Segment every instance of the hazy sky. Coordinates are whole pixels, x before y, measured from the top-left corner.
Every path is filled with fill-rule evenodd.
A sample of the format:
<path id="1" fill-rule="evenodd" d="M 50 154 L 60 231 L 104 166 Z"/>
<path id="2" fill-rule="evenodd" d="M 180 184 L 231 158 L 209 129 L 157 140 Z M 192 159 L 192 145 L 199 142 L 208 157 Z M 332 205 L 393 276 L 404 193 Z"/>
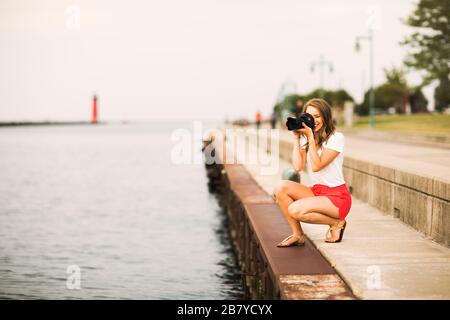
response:
<path id="1" fill-rule="evenodd" d="M 355 36 L 367 34 L 367 21 L 375 21 L 375 84 L 384 81 L 383 67 L 400 66 L 407 51 L 397 43 L 413 30 L 400 22 L 414 9 L 414 2 L 409 0 L 381 1 L 351 0 L 347 1 L 321 0 L 308 1 L 294 0 L 199 0 L 124 1 L 0 0 L 0 121 L 15 120 L 89 120 L 92 94 L 96 92 L 99 96 L 100 116 L 102 120 L 139 119 L 143 120 L 176 118 L 197 119 L 252 117 L 259 108 L 265 117 L 269 115 L 282 83 L 289 79 L 296 84 L 298 93 L 306 93 L 319 86 L 318 68 L 311 74 L 311 62 L 318 60 L 321 54 L 334 65 L 334 73 L 325 72 L 325 87 L 333 89 L 344 87 L 359 101 L 369 84 L 369 42 L 362 42 L 362 49 L 359 53 L 354 51 Z M 418 75 L 412 75 L 407 78 L 414 84 L 418 82 Z"/>

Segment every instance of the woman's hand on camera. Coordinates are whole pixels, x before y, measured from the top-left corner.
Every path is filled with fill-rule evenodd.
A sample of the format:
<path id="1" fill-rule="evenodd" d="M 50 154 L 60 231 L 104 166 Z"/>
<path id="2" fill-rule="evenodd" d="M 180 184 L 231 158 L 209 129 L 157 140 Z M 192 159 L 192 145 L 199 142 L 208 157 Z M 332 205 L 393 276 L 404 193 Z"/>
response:
<path id="1" fill-rule="evenodd" d="M 313 132 L 311 128 L 305 125 L 305 123 L 302 123 L 303 127 L 302 129 L 295 130 L 301 134 L 305 135 L 307 139 L 313 138 Z"/>
<path id="2" fill-rule="evenodd" d="M 299 138 L 303 135 L 302 134 L 299 130 L 293 130 L 292 133 L 295 139 L 301 139 Z"/>

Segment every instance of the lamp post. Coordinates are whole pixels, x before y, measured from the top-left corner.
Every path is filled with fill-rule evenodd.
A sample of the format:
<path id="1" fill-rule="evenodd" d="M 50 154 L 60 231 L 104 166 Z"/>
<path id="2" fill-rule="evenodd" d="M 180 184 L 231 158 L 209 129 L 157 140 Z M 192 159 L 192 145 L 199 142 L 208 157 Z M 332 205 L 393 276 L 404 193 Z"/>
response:
<path id="1" fill-rule="evenodd" d="M 286 96 L 290 94 L 293 94 L 297 92 L 297 86 L 295 82 L 290 79 L 287 79 L 287 80 L 283 82 L 278 92 L 276 103 L 276 104 L 283 103 Z M 280 116 L 281 120 L 284 122 L 289 115 L 289 112 L 282 105 Z"/>
<path id="2" fill-rule="evenodd" d="M 369 42 L 370 56 L 370 83 L 369 104 L 369 124 L 370 128 L 374 128 L 375 127 L 375 123 L 374 100 L 374 76 L 373 67 L 374 63 L 373 46 L 373 32 L 372 28 L 369 28 L 369 32 L 367 36 L 360 36 L 356 37 L 355 46 L 355 50 L 358 51 L 360 50 L 360 41 L 363 40 L 368 40 Z"/>
<path id="3" fill-rule="evenodd" d="M 329 68 L 329 72 L 332 73 L 333 71 L 333 67 L 332 62 L 328 61 L 325 60 L 322 54 L 320 57 L 319 61 L 313 61 L 311 64 L 311 72 L 313 73 L 315 69 L 315 66 L 318 65 L 320 69 L 320 92 L 322 99 L 323 97 L 324 75 L 324 67 L 328 66 Z"/>

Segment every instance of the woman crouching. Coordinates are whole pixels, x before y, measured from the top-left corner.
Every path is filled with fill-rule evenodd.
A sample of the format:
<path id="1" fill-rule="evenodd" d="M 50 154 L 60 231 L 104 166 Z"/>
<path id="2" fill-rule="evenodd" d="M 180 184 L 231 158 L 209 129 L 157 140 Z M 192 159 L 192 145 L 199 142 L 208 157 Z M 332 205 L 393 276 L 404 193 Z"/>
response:
<path id="1" fill-rule="evenodd" d="M 341 242 L 346 225 L 345 219 L 351 207 L 352 200 L 351 195 L 345 184 L 342 167 L 345 138 L 343 134 L 336 131 L 332 117 L 331 109 L 328 103 L 322 99 L 313 99 L 304 104 L 303 111 L 312 115 L 316 124 L 313 130 L 304 124 L 302 129 L 293 131 L 294 143 L 292 162 L 295 170 L 300 171 L 305 167 L 312 186 L 310 187 L 291 181 L 282 181 L 275 187 L 275 196 L 280 207 L 292 230 L 292 234 L 278 244 L 277 247 L 289 247 L 295 245 L 303 245 L 305 241 L 303 232 L 299 221 L 309 223 L 330 225 L 326 237 L 325 242 Z"/>

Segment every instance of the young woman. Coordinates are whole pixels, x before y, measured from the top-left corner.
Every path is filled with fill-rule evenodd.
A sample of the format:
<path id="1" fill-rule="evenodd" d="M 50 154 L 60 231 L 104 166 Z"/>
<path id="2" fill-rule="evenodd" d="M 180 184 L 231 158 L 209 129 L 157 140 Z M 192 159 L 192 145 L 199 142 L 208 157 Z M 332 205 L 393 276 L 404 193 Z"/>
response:
<path id="1" fill-rule="evenodd" d="M 342 167 L 343 163 L 344 141 L 344 135 L 335 129 L 329 104 L 324 99 L 313 99 L 304 104 L 303 111 L 312 115 L 315 120 L 315 127 L 313 131 L 304 124 L 302 129 L 293 131 L 294 145 L 292 159 L 294 170 L 301 171 L 306 166 L 306 170 L 311 183 L 312 187 L 286 180 L 281 181 L 275 188 L 275 193 L 277 201 L 292 230 L 292 234 L 278 244 L 277 247 L 289 247 L 295 245 L 303 245 L 305 240 L 299 221 L 317 224 L 326 224 L 330 227 L 326 235 L 325 242 L 341 242 L 346 224 L 345 218 L 350 209 L 352 201 L 351 196 L 345 184 Z"/>

